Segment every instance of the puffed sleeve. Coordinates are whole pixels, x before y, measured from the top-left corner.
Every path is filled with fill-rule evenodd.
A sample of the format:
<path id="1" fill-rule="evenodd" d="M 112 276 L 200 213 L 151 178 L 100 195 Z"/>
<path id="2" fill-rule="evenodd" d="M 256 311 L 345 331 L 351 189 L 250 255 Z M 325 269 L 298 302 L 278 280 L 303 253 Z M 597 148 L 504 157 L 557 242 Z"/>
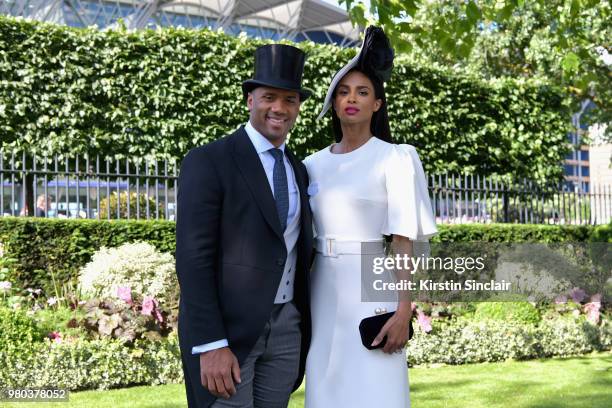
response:
<path id="1" fill-rule="evenodd" d="M 437 230 L 428 192 L 426 177 L 420 159 L 414 146 L 404 144 L 391 146 L 392 150 L 386 158 L 385 167 L 385 181 L 387 193 L 387 217 L 382 229 L 382 234 L 387 235 L 397 234 L 415 241 L 423 241 L 428 242 L 428 238 L 436 234 Z"/>

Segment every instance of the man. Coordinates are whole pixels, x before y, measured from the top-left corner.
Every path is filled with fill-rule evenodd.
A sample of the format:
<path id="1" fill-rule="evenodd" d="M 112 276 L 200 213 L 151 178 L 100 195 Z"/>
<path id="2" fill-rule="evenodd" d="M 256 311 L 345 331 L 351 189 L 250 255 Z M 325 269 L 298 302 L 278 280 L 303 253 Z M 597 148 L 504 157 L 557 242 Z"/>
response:
<path id="1" fill-rule="evenodd" d="M 311 215 L 307 195 L 308 176 L 305 168 L 285 146 L 286 137 L 296 120 L 301 104 L 311 93 L 300 86 L 305 56 L 301 50 L 287 45 L 274 44 L 257 48 L 255 55 L 255 74 L 253 79 L 245 81 L 242 86 L 250 113 L 249 122 L 227 137 L 190 151 L 182 162 L 179 180 L 176 249 L 177 272 L 181 291 L 179 315 L 179 336 L 189 407 L 240 407 L 283 408 L 287 406 L 291 392 L 298 388 L 302 379 L 306 354 L 310 340 L 310 321 L 307 274 L 310 264 L 312 245 Z"/>
<path id="2" fill-rule="evenodd" d="M 50 206 L 51 197 L 43 194 L 42 194 L 37 197 L 37 201 L 35 215 L 37 217 L 46 217 L 47 211 L 49 210 Z"/>

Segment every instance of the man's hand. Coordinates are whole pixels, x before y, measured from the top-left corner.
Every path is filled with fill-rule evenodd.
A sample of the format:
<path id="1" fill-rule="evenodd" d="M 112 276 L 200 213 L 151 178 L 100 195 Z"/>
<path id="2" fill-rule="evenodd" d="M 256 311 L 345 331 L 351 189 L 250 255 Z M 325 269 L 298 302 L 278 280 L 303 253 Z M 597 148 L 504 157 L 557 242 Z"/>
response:
<path id="1" fill-rule="evenodd" d="M 236 357 L 227 346 L 200 354 L 200 366 L 201 382 L 204 388 L 208 389 L 211 393 L 217 397 L 228 399 L 236 393 L 235 383 L 240 383 L 240 368 Z"/>
<path id="2" fill-rule="evenodd" d="M 385 336 L 387 336 L 387 340 L 383 349 L 384 352 L 390 354 L 401 350 L 407 343 L 409 335 L 409 325 L 412 315 L 412 311 L 406 312 L 402 310 L 398 310 L 394 314 L 386 323 L 372 343 L 372 346 L 375 346 L 382 342 Z"/>

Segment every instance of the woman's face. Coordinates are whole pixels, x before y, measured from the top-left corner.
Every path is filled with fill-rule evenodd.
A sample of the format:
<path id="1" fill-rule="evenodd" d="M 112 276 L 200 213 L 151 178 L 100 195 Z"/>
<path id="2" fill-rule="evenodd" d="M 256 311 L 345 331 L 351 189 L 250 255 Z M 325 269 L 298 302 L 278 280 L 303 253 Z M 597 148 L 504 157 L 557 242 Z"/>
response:
<path id="1" fill-rule="evenodd" d="M 382 99 L 376 99 L 373 83 L 366 75 L 358 71 L 352 71 L 343 77 L 336 87 L 336 92 L 333 101 L 333 107 L 341 123 L 350 124 L 367 123 L 369 126 L 373 113 L 379 110 L 382 104 Z"/>

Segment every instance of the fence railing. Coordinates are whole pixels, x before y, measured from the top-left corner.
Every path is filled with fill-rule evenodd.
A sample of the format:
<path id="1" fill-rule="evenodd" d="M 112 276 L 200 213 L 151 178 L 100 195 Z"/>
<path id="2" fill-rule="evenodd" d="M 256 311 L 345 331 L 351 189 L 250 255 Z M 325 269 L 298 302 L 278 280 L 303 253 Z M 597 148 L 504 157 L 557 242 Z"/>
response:
<path id="1" fill-rule="evenodd" d="M 7 216 L 25 215 L 52 218 L 131 219 L 158 219 L 175 220 L 176 212 L 178 167 L 175 161 L 160 161 L 132 159 L 113 160 L 84 155 L 69 157 L 6 154 L 0 151 L 0 214 Z M 606 224 L 612 220 L 612 189 L 610 185 L 590 185 L 590 191 L 568 190 L 563 182 L 540 185 L 526 179 L 510 184 L 492 178 L 474 175 L 438 174 L 428 177 L 429 191 L 433 210 L 439 223 L 496 222 L 550 224 Z"/>
<path id="2" fill-rule="evenodd" d="M 67 158 L 36 156 L 28 157 L 24 154 L 17 156 L 0 152 L 0 207 L 3 215 L 27 215 L 51 218 L 133 219 L 164 219 L 173 220 L 175 216 L 177 196 L 177 167 L 176 162 L 144 160 L 112 160 L 84 155 Z"/>
<path id="3" fill-rule="evenodd" d="M 589 191 L 571 190 L 567 188 L 567 184 L 562 182 L 542 185 L 526 179 L 511 183 L 505 183 L 490 177 L 483 177 L 476 175 L 439 174 L 430 176 L 428 181 L 430 196 L 438 223 L 493 222 L 543 224 L 608 224 L 612 219 L 612 189 L 610 185 L 591 185 Z"/>

